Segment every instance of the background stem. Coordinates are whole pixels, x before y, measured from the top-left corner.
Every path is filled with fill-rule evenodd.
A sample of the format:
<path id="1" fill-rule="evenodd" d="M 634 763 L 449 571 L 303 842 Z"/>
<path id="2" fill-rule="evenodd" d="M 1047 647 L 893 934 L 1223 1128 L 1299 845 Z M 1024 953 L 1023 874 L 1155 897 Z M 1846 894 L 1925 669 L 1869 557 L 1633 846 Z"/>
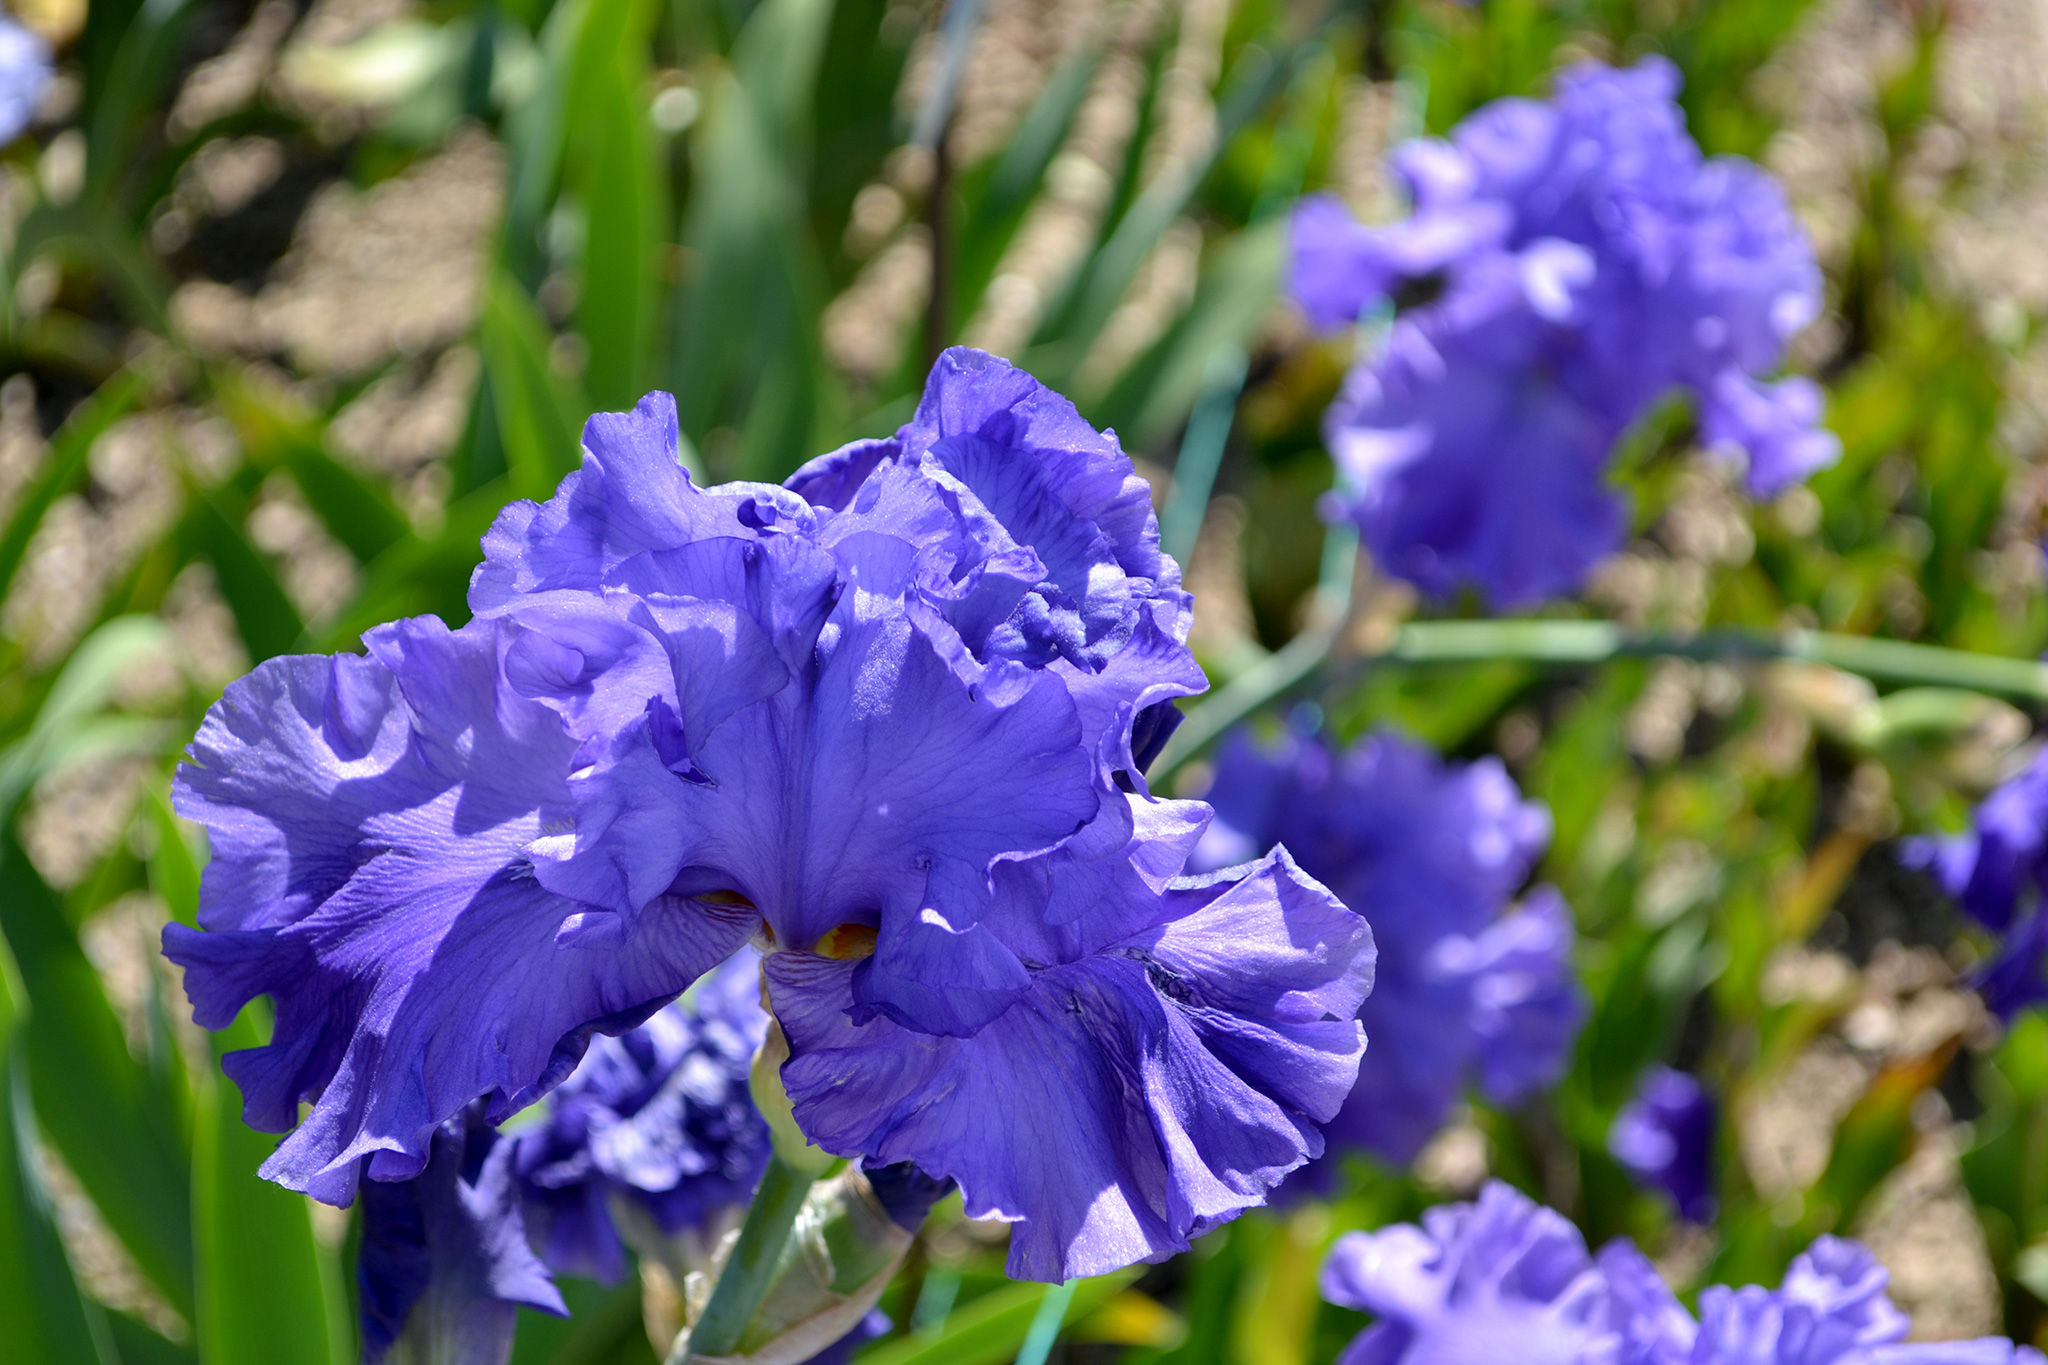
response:
<path id="1" fill-rule="evenodd" d="M 1557 666 L 1593 665 L 1624 657 L 1666 656 L 1705 660 L 1772 659 L 1819 663 L 1890 684 L 1958 688 L 2048 704 L 2048 664 L 1908 642 L 1806 630 L 1775 633 L 1729 628 L 1690 633 L 1632 632 L 1605 620 L 1524 620 L 1415 621 L 1402 626 L 1387 650 L 1359 661 L 1366 666 L 1514 661 Z M 1326 627 L 1307 630 L 1195 706 L 1152 768 L 1150 781 L 1162 782 L 1238 722 L 1315 674 L 1325 663 L 1341 631 Z"/>

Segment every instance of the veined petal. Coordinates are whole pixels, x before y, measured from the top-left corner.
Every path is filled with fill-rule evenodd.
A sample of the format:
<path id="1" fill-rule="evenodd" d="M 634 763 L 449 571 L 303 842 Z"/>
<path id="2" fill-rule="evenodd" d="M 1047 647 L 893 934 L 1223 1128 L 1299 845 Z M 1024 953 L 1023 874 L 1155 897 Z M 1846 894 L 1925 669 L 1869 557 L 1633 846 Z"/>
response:
<path id="1" fill-rule="evenodd" d="M 305 1100 L 313 1109 L 264 1167 L 267 1176 L 337 1204 L 353 1198 L 363 1156 L 374 1178 L 408 1177 L 423 1167 L 432 1130 L 477 1096 L 489 1096 L 493 1119 L 512 1113 L 567 1073 L 592 1032 L 628 1028 L 738 946 L 755 922 L 744 912 L 665 900 L 618 929 L 612 951 L 562 951 L 557 934 L 585 909 L 535 882 L 526 851 L 567 799 L 566 779 L 576 744 L 557 713 L 504 683 L 500 658 L 516 627 L 484 620 L 455 633 L 428 617 L 372 633 L 373 660 L 277 659 L 234 686 L 210 715 L 175 786 L 179 809 L 220 834 L 202 885 L 202 934 L 170 925 L 165 952 L 183 965 L 198 1021 L 220 1028 L 255 994 L 272 994 L 278 1006 L 272 1043 L 227 1057 L 252 1126 L 287 1129 Z"/>
<path id="2" fill-rule="evenodd" d="M 694 760 L 706 783 L 663 777 L 649 758 L 652 740 L 638 741 L 633 762 L 591 775 L 584 800 L 633 817 L 639 839 L 661 847 L 677 869 L 711 869 L 759 908 L 782 944 L 806 948 L 843 923 L 878 925 L 891 906 L 914 917 L 920 911 L 930 867 L 938 858 L 969 867 L 981 878 L 997 858 L 1028 856 L 1060 843 L 1094 815 L 1099 804 L 1071 702 L 1054 677 L 1034 673 L 1013 697 L 973 696 L 901 612 L 855 591 L 836 609 L 810 678 L 732 716 L 708 735 Z M 616 840 L 607 835 L 589 843 L 589 857 L 601 856 Z M 613 772 L 630 775 L 634 787 L 605 789 Z M 543 881 L 564 886 L 556 873 L 543 870 Z M 956 928 L 974 918 L 948 913 Z"/>
<path id="3" fill-rule="evenodd" d="M 1341 1100 L 1364 1044 L 1352 1016 L 1371 979 L 1371 938 L 1361 922 L 1282 860 L 1150 895 L 1150 923 L 1100 951 L 1034 968 L 1027 993 L 970 1038 L 915 1033 L 884 1017 L 849 1015 L 856 969 L 850 964 L 785 952 L 768 959 L 770 994 L 793 1051 L 783 1073 L 800 1124 L 826 1149 L 917 1166 L 959 1180 L 971 1215 L 1016 1221 L 1008 1272 L 1021 1278 L 1060 1279 L 1163 1256 L 1262 1199 L 1274 1183 L 1320 1148 L 1314 1124 Z"/>

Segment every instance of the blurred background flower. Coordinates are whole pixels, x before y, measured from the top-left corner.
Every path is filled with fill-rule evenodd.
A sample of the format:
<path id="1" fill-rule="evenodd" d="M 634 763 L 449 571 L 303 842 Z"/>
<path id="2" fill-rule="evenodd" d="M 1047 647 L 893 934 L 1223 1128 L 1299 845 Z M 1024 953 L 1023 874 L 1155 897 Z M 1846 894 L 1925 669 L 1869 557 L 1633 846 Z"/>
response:
<path id="1" fill-rule="evenodd" d="M 1510 905 L 1550 839 L 1550 818 L 1543 806 L 1523 800 L 1497 759 L 1453 767 L 1417 743 L 1381 731 L 1338 753 L 1317 736 L 1286 732 L 1269 745 L 1240 730 L 1219 749 L 1210 796 L 1218 814 L 1194 853 L 1197 866 L 1217 869 L 1278 844 L 1372 924 L 1378 956 L 1373 990 L 1360 1012 L 1368 1044 L 1357 1084 L 1337 1117 L 1323 1127 L 1329 1162 L 1360 1148 L 1398 1166 L 1412 1162 L 1470 1087 L 1497 1103 L 1513 1103 L 1557 1080 L 1585 1014 L 1570 962 L 1573 938 L 1572 916 L 1553 888 L 1536 887 L 1520 905 Z M 1332 1171 L 1312 1167 L 1293 1182 L 1331 1189 Z"/>
<path id="2" fill-rule="evenodd" d="M 583 419 L 670 390 L 693 476 L 779 482 L 815 453 L 899 430 L 945 345 L 984 346 L 1066 396 L 1135 459 L 1193 603 L 1187 641 L 1211 688 L 1153 716 L 1119 796 L 1215 801 L 1208 855 L 1276 843 L 1371 917 L 1384 961 L 1365 1062 L 1411 1098 L 1346 1111 L 1311 1175 L 1181 1255 L 1051 1292 L 1004 1277 L 1010 1232 L 940 1199 L 882 1298 L 866 1360 L 1087 1365 L 1327 1365 L 1357 1338 L 1420 1340 L 1418 1298 L 1320 1299 L 1314 1269 L 1360 1232 L 1416 1260 L 1428 1210 L 1521 1191 L 1518 1246 L 1607 1288 L 1582 1300 L 1547 1280 L 1500 1280 L 1501 1294 L 1577 1341 L 1584 1304 L 1630 1294 L 1672 1331 L 1664 1283 L 1707 1342 L 1736 1327 L 1778 1350 L 1795 1306 L 1863 1304 L 1874 1361 L 1927 1342 L 2040 1341 L 2048 1324 L 2048 1055 L 2034 793 L 2046 647 L 2048 35 L 2031 0 L 1401 0 L 1310 8 L 1205 0 L 679 0 L 450 0 L 15 0 L 0 49 L 0 1030 L 0 1311 L 23 1358 L 115 1362 L 357 1359 L 365 1334 L 371 1210 L 315 1208 L 253 1175 L 275 1152 L 219 1058 L 272 1045 L 286 1021 L 259 997 L 208 1038 L 156 943 L 167 922 L 194 923 L 205 840 L 169 806 L 171 765 L 225 684 L 274 656 L 357 651 L 369 626 L 428 611 L 458 627 L 491 520 L 577 467 Z M 723 1033 L 676 1028 L 700 1000 L 595 1050 L 612 1068 L 511 1119 L 493 1152 L 540 1154 L 520 1217 L 533 1246 L 564 1205 L 647 1211 L 697 1178 L 627 1140 L 658 1115 L 695 1115 L 720 1189 L 752 1169 Z M 556 1269 L 565 1317 L 515 1307 L 519 1365 L 648 1361 L 682 1303 L 649 1295 L 628 1235 L 616 1282 Z M 1809 1255 L 1853 1237 L 1890 1275 Z M 1648 1267 L 1594 1250 L 1627 1237 Z"/>

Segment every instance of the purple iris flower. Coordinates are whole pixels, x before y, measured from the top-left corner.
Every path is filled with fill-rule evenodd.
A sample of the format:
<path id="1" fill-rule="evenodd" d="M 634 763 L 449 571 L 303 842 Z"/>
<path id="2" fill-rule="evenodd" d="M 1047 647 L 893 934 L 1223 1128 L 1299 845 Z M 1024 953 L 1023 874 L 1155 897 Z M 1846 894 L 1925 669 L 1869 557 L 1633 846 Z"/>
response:
<path id="1" fill-rule="evenodd" d="M 1532 1365 L 1679 1365 L 1695 1335 L 1691 1319 L 1640 1252 L 1627 1242 L 1615 1242 L 1593 1257 L 1571 1222 L 1500 1182 L 1490 1182 L 1475 1203 L 1441 1206 L 1425 1211 L 1421 1227 L 1404 1224 L 1339 1239 L 1321 1273 L 1322 1294 L 1333 1303 L 1369 1312 L 1378 1319 L 1349 1344 L 1336 1365 L 1491 1365 L 1510 1360 Z"/>
<path id="2" fill-rule="evenodd" d="M 2022 1010 L 2048 1000 L 2048 913 L 2044 913 L 2043 889 L 2048 886 L 2048 752 L 2042 753 L 2028 767 L 1992 791 L 1975 809 L 1970 830 L 1955 836 L 1902 840 L 1901 861 L 1926 869 L 1972 918 L 2001 939 L 1997 952 L 1977 969 L 1971 980 L 1990 1008 L 2007 1022 Z"/>
<path id="3" fill-rule="evenodd" d="M 2002 1338 L 1930 1343 L 1905 1343 L 1910 1321 L 1885 1295 L 1889 1274 L 1864 1247 L 1854 1242 L 1824 1235 L 1792 1263 L 1779 1289 L 1710 1287 L 1701 1293 L 1698 1338 L 1686 1365 L 2040 1365 L 2041 1353 Z"/>
<path id="4" fill-rule="evenodd" d="M 435 1130 L 427 1165 L 411 1180 L 373 1183 L 364 1189 L 358 1275 L 365 1360 L 373 1365 L 401 1341 L 408 1343 L 407 1358 L 461 1365 L 502 1365 L 510 1356 L 519 1305 L 563 1316 L 568 1312 L 548 1272 L 529 1247 L 511 1161 L 512 1146 L 481 1120 L 481 1106 L 472 1106 Z"/>
<path id="5" fill-rule="evenodd" d="M 1573 588 L 1592 564 L 1623 541 L 1626 507 L 1604 478 L 1617 439 L 1664 394 L 1682 388 L 1696 396 L 1704 439 L 1745 453 L 1750 490 L 1765 497 L 1837 458 L 1837 442 L 1819 427 L 1820 391 L 1806 380 L 1759 383 L 1819 306 L 1821 273 L 1777 183 L 1746 159 L 1705 159 L 1683 126 L 1675 67 L 1654 57 L 1624 71 L 1585 63 L 1563 74 L 1551 102 L 1504 99 L 1473 113 L 1447 140 L 1421 139 L 1397 148 L 1393 159 L 1413 198 L 1410 217 L 1384 228 L 1364 228 L 1329 196 L 1304 201 L 1292 222 L 1291 292 L 1315 324 L 1345 326 L 1383 298 L 1406 303 L 1384 341 L 1353 373 L 1326 419 L 1326 439 L 1341 472 L 1328 512 L 1355 520 L 1380 566 L 1438 596 L 1472 585 L 1498 605 L 1518 605 Z"/>
<path id="6" fill-rule="evenodd" d="M 1645 1073 L 1634 1098 L 1620 1109 L 1609 1135 L 1610 1152 L 1636 1179 L 1666 1193 L 1684 1219 L 1701 1225 L 1711 1221 L 1715 1211 L 1713 1161 L 1717 1114 L 1715 1102 L 1693 1076 L 1657 1065 Z"/>
<path id="7" fill-rule="evenodd" d="M 527 1209 L 527 1221 L 544 1261 L 557 1272 L 616 1283 L 629 1268 L 617 1219 L 628 1221 L 626 1242 L 695 1237 L 698 1261 L 705 1261 L 725 1223 L 735 1223 L 754 1192 L 771 1150 L 770 1133 L 748 1093 L 748 1071 L 769 1019 L 759 1002 L 759 956 L 748 948 L 701 981 L 687 1001 L 671 1004 L 625 1035 L 595 1038 L 575 1072 L 547 1098 L 545 1123 L 517 1137 L 515 1163 Z"/>
<path id="8" fill-rule="evenodd" d="M 1709 1287 L 1696 1323 L 1633 1244 L 1619 1238 L 1593 1256 L 1572 1223 L 1502 1183 L 1491 1182 L 1475 1203 L 1441 1206 L 1425 1212 L 1421 1226 L 1406 1224 L 1340 1238 L 1322 1272 L 1322 1292 L 1331 1302 L 1367 1311 L 1377 1318 L 1340 1356 L 1337 1365 L 1490 1365 L 1509 1360 L 1536 1365 L 2040 1365 L 2040 1353 L 2007 1340 L 1904 1344 L 1909 1321 L 1883 1294 L 1888 1275 L 1861 1245 L 1823 1236 L 1793 1263 L 1779 1289 Z"/>
<path id="9" fill-rule="evenodd" d="M 583 465 L 546 504 L 515 503 L 488 534 L 464 628 L 416 618 L 367 632 L 368 656 L 276 658 L 233 686 L 207 717 L 176 784 L 179 806 L 213 835 L 198 930 L 166 930 L 201 1022 L 220 1027 L 254 994 L 278 1000 L 273 1043 L 226 1058 L 253 1125 L 291 1132 L 264 1174 L 333 1202 L 421 1169 L 434 1124 L 480 1096 L 499 1121 L 567 1078 L 595 1034 L 626 1033 L 751 938 L 765 944 L 768 996 L 793 1051 L 782 1073 L 800 1127 L 828 1151 L 958 1179 L 970 1215 L 1013 1221 L 1011 1273 L 1056 1280 L 1173 1253 L 1311 1159 L 1356 1073 L 1374 953 L 1366 925 L 1280 854 L 1209 878 L 1180 875 L 1210 811 L 1148 794 L 1142 765 L 1171 728 L 1171 702 L 1206 685 L 1185 644 L 1191 614 L 1177 565 L 1160 551 L 1147 488 L 1115 443 L 1024 372 L 978 352 L 943 355 L 909 425 L 812 462 L 783 485 L 695 486 L 679 461 L 674 404 L 663 394 L 587 424 Z"/>
<path id="10" fill-rule="evenodd" d="M 0 146 L 11 142 L 29 127 L 44 91 L 53 73 L 51 52 L 48 44 L 40 35 L 9 16 L 0 13 Z"/>
<path id="11" fill-rule="evenodd" d="M 1462 1089 L 1471 1083 L 1497 1102 L 1511 1102 L 1552 1082 L 1561 1073 L 1586 1011 L 1569 962 L 1575 934 L 1569 910 L 1553 887 L 1537 887 L 1514 908 L 1508 906 L 1550 839 L 1550 815 L 1540 804 L 1524 801 L 1498 759 L 1449 765 L 1421 744 L 1382 731 L 1339 753 L 1318 737 L 1287 732 L 1269 746 L 1242 728 L 1223 741 L 1209 798 L 1218 814 L 1194 854 L 1198 866 L 1222 866 L 1277 844 L 1371 922 L 1380 955 L 1376 983 L 1359 1016 L 1371 1041 L 1356 1085 L 1337 1117 L 1323 1128 L 1332 1153 L 1358 1147 L 1405 1165 L 1441 1126 Z"/>

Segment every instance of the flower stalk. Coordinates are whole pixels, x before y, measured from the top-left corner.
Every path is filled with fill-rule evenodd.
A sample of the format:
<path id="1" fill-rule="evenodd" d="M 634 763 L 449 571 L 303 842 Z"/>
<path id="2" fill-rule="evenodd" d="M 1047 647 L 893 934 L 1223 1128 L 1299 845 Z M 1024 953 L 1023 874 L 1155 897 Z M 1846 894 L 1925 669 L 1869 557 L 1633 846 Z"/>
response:
<path id="1" fill-rule="evenodd" d="M 791 1230 L 817 1175 L 798 1169 L 776 1155 L 769 1162 L 734 1245 L 701 1316 L 688 1332 L 679 1337 L 667 1365 L 687 1365 L 696 1358 L 729 1356 L 737 1350 L 745 1330 L 766 1297 Z"/>
<path id="2" fill-rule="evenodd" d="M 1917 643 L 1801 629 L 1777 632 L 1731 627 L 1686 633 L 1632 631 L 1608 621 L 1507 619 L 1411 622 L 1401 626 L 1386 649 L 1359 660 L 1363 666 L 1468 663 L 1503 661 L 1558 667 L 1598 665 L 1626 657 L 1676 657 L 1700 660 L 1783 660 L 1817 663 L 1889 684 L 1957 688 L 2033 702 L 2048 702 L 2048 664 Z M 1328 662 L 1342 631 L 1323 625 L 1307 630 L 1233 679 L 1190 712 L 1151 770 L 1152 781 L 1163 781 L 1248 715 L 1305 682 Z"/>

